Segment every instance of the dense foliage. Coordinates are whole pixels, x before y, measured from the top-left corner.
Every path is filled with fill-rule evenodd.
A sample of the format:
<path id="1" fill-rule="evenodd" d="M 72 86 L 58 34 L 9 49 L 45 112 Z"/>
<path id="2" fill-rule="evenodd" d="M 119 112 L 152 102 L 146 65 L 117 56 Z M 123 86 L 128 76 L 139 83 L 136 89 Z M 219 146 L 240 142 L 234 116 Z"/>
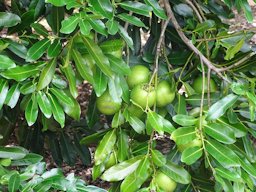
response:
<path id="1" fill-rule="evenodd" d="M 10 6 L 2 3 L 0 15 L 1 38 L 0 43 L 0 97 L 1 119 L 8 129 L 0 129 L 4 140 L 11 133 L 15 123 L 14 113 L 24 112 L 27 125 L 23 125 L 18 135 L 21 142 L 42 147 L 46 135 L 55 161 L 73 164 L 77 155 L 82 156 L 84 164 L 89 164 L 90 158 L 86 144 L 97 143 L 97 147 L 94 155 L 93 180 L 98 178 L 113 183 L 109 191 L 236 191 L 255 191 L 256 175 L 256 156 L 253 142 L 256 136 L 255 112 L 256 106 L 255 83 L 256 68 L 254 63 L 255 57 L 255 47 L 249 43 L 253 33 L 253 29 L 229 31 L 229 21 L 233 16 L 232 8 L 236 8 L 239 13 L 243 12 L 250 23 L 254 20 L 248 1 L 233 0 L 216 1 L 186 0 L 182 1 L 178 0 L 140 0 L 136 1 L 120 0 L 80 0 L 76 1 L 66 0 L 24 0 L 18 1 L 12 0 Z M 78 93 L 77 86 L 85 80 L 92 85 L 92 92 L 86 116 L 80 121 L 81 110 L 77 101 Z M 169 153 L 165 155 L 157 149 L 157 140 L 159 136 L 174 142 Z M 103 126 L 99 125 L 100 113 L 105 114 L 107 123 Z M 64 130 L 74 131 L 70 136 Z"/>

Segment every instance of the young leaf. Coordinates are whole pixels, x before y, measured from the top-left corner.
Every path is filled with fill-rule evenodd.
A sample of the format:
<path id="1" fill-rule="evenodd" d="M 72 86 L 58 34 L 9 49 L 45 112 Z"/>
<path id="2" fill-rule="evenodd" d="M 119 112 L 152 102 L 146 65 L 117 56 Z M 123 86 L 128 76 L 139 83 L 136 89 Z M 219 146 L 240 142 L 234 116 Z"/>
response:
<path id="1" fill-rule="evenodd" d="M 60 32 L 64 34 L 69 34 L 73 32 L 77 26 L 77 25 L 79 21 L 79 17 L 76 15 L 72 16 L 71 16 L 61 22 L 61 27 Z"/>
<path id="2" fill-rule="evenodd" d="M 111 167 L 111 168 L 104 172 L 102 176 L 101 177 L 102 180 L 114 182 L 112 181 L 119 181 L 124 179 L 125 178 L 137 169 L 142 159 L 142 156 L 137 156 L 133 158 L 126 161 L 124 161 Z"/>
<path id="3" fill-rule="evenodd" d="M 193 147 L 185 149 L 182 153 L 181 160 L 183 162 L 187 164 L 188 165 L 190 165 L 194 163 L 201 157 L 203 153 L 203 149 L 196 146 L 197 147 Z"/>
<path id="4" fill-rule="evenodd" d="M 50 118 L 52 114 L 51 108 L 51 104 L 48 98 L 44 92 L 40 91 L 37 94 L 37 101 L 40 109 L 46 118 Z"/>
<path id="5" fill-rule="evenodd" d="M 11 68 L 16 67 L 16 64 L 8 57 L 4 55 L 0 55 L 0 70 L 3 70 Z"/>
<path id="6" fill-rule="evenodd" d="M 37 42 L 33 45 L 29 49 L 27 53 L 26 61 L 31 62 L 37 60 L 43 55 L 45 51 L 50 45 L 50 40 L 48 39 L 44 39 L 42 40 Z"/>
<path id="7" fill-rule="evenodd" d="M 110 153 L 111 152 L 113 148 L 115 143 L 116 143 L 116 130 L 111 130 L 113 131 L 109 131 L 103 138 L 99 144 L 95 152 L 95 156 L 94 157 L 96 166 L 102 163 Z"/>
<path id="8" fill-rule="evenodd" d="M 215 103 L 211 106 L 207 114 L 206 119 L 206 120 L 210 121 L 211 120 L 215 120 L 223 115 L 226 111 L 228 109 L 237 101 L 238 97 L 239 96 L 232 94 L 230 94 Z"/>
<path id="9" fill-rule="evenodd" d="M 195 125 L 198 120 L 199 119 L 197 119 L 192 116 L 185 115 L 181 114 L 178 114 L 172 117 L 173 121 L 182 126 L 190 126 Z"/>
<path id="10" fill-rule="evenodd" d="M 35 123 L 38 115 L 38 107 L 37 100 L 35 94 L 33 94 L 30 101 L 29 102 L 27 106 L 25 111 L 25 115 L 28 125 L 31 126 Z"/>
<path id="11" fill-rule="evenodd" d="M 205 133 L 207 134 L 218 141 L 223 143 L 226 144 L 231 144 L 236 142 L 235 136 L 233 130 L 232 130 L 228 127 L 223 124 L 215 123 L 209 123 L 211 124 L 206 124 L 204 127 Z"/>
<path id="12" fill-rule="evenodd" d="M 54 59 L 47 63 L 47 64 L 43 69 L 40 75 L 40 76 L 37 86 L 37 91 L 41 90 L 48 86 L 51 81 L 52 81 L 54 73 L 55 73 L 56 66 L 57 64 L 56 59 Z"/>

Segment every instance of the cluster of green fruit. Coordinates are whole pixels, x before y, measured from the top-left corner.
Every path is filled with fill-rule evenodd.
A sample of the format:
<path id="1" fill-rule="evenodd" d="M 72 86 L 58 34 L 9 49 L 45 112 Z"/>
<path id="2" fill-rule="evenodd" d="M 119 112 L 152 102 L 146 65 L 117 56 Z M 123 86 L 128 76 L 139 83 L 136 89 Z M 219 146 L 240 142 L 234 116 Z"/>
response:
<path id="1" fill-rule="evenodd" d="M 136 65 L 131 68 L 131 73 L 127 77 L 127 83 L 131 91 L 130 94 L 130 99 L 135 105 L 129 105 L 129 111 L 137 116 L 139 116 L 143 113 L 141 109 L 149 108 L 156 104 L 156 106 L 160 108 L 165 106 L 169 104 L 174 100 L 175 96 L 175 92 L 172 88 L 169 82 L 165 80 L 161 81 L 157 85 L 152 85 L 149 83 L 151 75 L 150 70 L 146 67 L 142 65 Z M 103 95 L 97 98 L 96 103 L 98 110 L 102 113 L 106 115 L 112 115 L 119 111 L 121 107 L 121 103 L 114 102 L 108 90 L 103 93 Z"/>

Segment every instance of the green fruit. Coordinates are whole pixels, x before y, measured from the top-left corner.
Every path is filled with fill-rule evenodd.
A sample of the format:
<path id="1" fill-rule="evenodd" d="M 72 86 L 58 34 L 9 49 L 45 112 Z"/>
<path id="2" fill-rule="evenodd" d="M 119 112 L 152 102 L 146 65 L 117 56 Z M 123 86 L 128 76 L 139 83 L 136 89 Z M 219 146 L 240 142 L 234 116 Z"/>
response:
<path id="1" fill-rule="evenodd" d="M 117 161 L 116 157 L 115 152 L 112 152 L 110 155 L 110 156 L 105 165 L 106 170 L 107 169 L 111 167 L 117 163 Z"/>
<path id="2" fill-rule="evenodd" d="M 146 67 L 142 65 L 136 65 L 131 68 L 131 71 L 127 78 L 127 82 L 130 89 L 134 88 L 135 86 L 140 84 L 147 83 L 149 81 L 150 73 L 149 69 Z"/>
<path id="3" fill-rule="evenodd" d="M 204 77 L 200 76 L 196 78 L 193 83 L 192 86 L 196 93 L 202 93 L 203 87 L 203 78 Z M 214 80 L 212 79 L 210 79 L 210 92 L 216 92 L 217 90 L 217 86 Z M 208 89 L 208 85 L 207 78 L 205 78 L 204 93 L 207 93 Z"/>
<path id="4" fill-rule="evenodd" d="M 155 87 L 150 86 L 147 84 L 140 84 L 142 85 L 138 85 L 133 88 L 130 95 L 132 101 L 139 105 L 140 106 L 144 109 L 147 107 L 145 106 L 151 107 L 155 104 L 156 100 L 156 92 L 154 88 Z"/>
<path id="5" fill-rule="evenodd" d="M 174 181 L 169 177 L 163 173 L 159 171 L 156 174 L 155 180 L 159 188 L 166 192 L 172 192 L 176 189 L 177 183 Z"/>
<path id="6" fill-rule="evenodd" d="M 201 147 L 202 146 L 202 142 L 201 139 L 197 138 L 192 141 L 185 144 L 179 145 L 177 146 L 179 151 L 182 152 L 186 149 L 189 148 L 199 146 L 197 147 Z"/>
<path id="7" fill-rule="evenodd" d="M 169 104 L 173 101 L 175 97 L 175 93 L 172 89 L 170 85 L 167 81 L 163 80 L 165 81 L 161 81 L 157 86 L 156 95 L 157 95 L 156 98 L 157 96 L 156 103 L 157 107 L 163 107 Z"/>
<path id="8" fill-rule="evenodd" d="M 108 90 L 104 92 L 101 96 L 96 99 L 96 105 L 99 111 L 103 114 L 108 115 L 112 115 L 119 111 L 121 107 L 121 103 L 118 103 L 114 102 L 114 101 L 110 95 Z"/>

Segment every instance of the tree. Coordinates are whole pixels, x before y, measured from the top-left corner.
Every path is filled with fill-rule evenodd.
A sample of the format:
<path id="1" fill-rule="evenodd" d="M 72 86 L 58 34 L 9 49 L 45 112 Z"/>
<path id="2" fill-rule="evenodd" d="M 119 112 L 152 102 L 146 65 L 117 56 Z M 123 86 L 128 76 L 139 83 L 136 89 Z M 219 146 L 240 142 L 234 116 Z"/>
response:
<path id="1" fill-rule="evenodd" d="M 62 129 L 69 124 L 67 116 L 76 120 L 80 120 L 80 108 L 76 99 L 78 95 L 77 84 L 85 80 L 92 85 L 93 90 L 86 118 L 86 126 L 93 130 L 99 120 L 99 111 L 107 116 L 109 128 L 84 137 L 80 144 L 98 143 L 94 156 L 93 179 L 100 178 L 113 183 L 110 191 L 235 191 L 255 191 L 256 169 L 255 165 L 256 157 L 253 142 L 255 135 L 255 109 L 256 105 L 255 86 L 254 47 L 248 43 L 253 34 L 253 28 L 230 32 L 227 22 L 233 16 L 232 7 L 244 13 L 249 22 L 253 21 L 252 11 L 247 1 L 203 1 L 197 0 L 173 1 L 163 0 L 159 2 L 155 0 L 125 1 L 116 0 L 81 0 L 77 1 L 59 0 L 50 0 L 46 1 L 34 0 L 32 1 L 12 1 L 11 6 L 2 6 L 3 11 L 9 11 L 0 13 L 2 31 L 7 30 L 8 35 L 16 34 L 17 41 L 9 37 L 1 38 L 0 89 L 0 105 L 4 115 L 9 108 L 4 105 L 14 108 L 20 102 L 21 109 L 25 111 L 25 116 L 28 126 L 36 125 L 45 132 L 56 121 Z M 169 137 L 175 144 L 167 156 L 156 148 L 156 136 Z M 163 178 L 170 188 L 164 188 Z M 149 34 L 141 41 L 142 34 Z M 70 140 L 67 146 L 72 146 Z M 68 138 L 65 134 L 62 138 Z"/>

